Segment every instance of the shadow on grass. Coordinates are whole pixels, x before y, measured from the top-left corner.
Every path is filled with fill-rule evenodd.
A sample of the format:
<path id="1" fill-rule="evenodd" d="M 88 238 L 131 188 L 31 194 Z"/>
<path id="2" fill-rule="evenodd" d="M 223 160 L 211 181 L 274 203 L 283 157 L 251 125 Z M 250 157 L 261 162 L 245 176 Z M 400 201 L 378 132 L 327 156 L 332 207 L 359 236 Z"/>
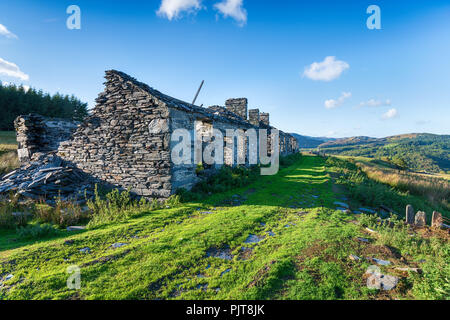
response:
<path id="1" fill-rule="evenodd" d="M 58 230 L 58 234 L 53 235 L 46 237 L 35 239 L 20 239 L 16 231 L 17 230 L 0 230 L 0 257 L 4 251 L 11 250 L 34 244 L 40 243 L 44 243 L 50 241 L 67 238 L 73 236 L 81 234 L 86 232 L 88 230 L 76 231 L 71 231 L 71 232 L 63 230 Z"/>
<path id="2" fill-rule="evenodd" d="M 325 163 L 324 158 L 304 156 L 301 160 L 291 167 L 281 169 L 277 175 L 271 176 L 261 176 L 256 182 L 244 187 L 220 194 L 213 195 L 201 203 L 205 205 L 225 207 L 236 207 L 241 205 L 260 206 L 266 206 L 290 209 L 297 204 L 300 210 L 299 201 L 307 202 L 312 205 L 304 207 L 309 208 L 314 204 L 318 207 L 322 207 L 326 206 L 334 210 L 333 202 L 335 201 L 331 187 L 331 181 L 324 167 Z"/>

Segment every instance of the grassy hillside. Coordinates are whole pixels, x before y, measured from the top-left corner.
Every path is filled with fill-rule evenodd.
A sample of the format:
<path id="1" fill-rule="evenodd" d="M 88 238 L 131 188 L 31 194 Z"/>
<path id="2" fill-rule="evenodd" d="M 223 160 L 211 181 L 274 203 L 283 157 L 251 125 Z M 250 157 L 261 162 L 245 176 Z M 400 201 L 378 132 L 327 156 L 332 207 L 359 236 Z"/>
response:
<path id="1" fill-rule="evenodd" d="M 251 185 L 215 195 L 197 203 L 171 204 L 169 208 L 153 210 L 135 208 L 125 213 L 122 221 L 95 225 L 84 231 L 72 232 L 59 230 L 45 238 L 33 239 L 32 232 L 27 235 L 13 230 L 0 230 L 0 280 L 9 275 L 0 287 L 0 299 L 392 299 L 446 299 L 450 293 L 449 245 L 447 233 L 425 229 L 410 230 L 392 218 L 393 228 L 377 222 L 377 217 L 355 214 L 362 205 L 375 207 L 383 203 L 402 213 L 405 203 L 412 203 L 419 210 L 432 211 L 433 206 L 420 198 L 402 193 L 382 184 L 368 180 L 355 165 L 344 160 L 305 156 L 289 167 L 282 170 L 275 176 L 260 176 Z M 368 288 L 366 270 L 372 263 L 366 257 L 389 260 L 392 265 L 379 267 L 387 274 L 398 276 L 400 280 L 394 291 L 380 291 Z M 69 290 L 66 285 L 68 277 L 67 268 L 74 265 L 81 269 L 81 290 Z M 336 200 L 347 202 L 352 212 L 336 209 Z M 421 275 L 396 268 L 422 268 Z M 363 190 L 380 196 L 365 199 Z M 364 258 L 357 261 L 350 259 L 350 254 Z"/>
<path id="2" fill-rule="evenodd" d="M 399 170 L 389 162 L 385 162 L 381 160 L 358 157 L 357 158 L 341 156 L 340 157 L 348 160 L 357 165 L 370 179 L 390 186 L 398 190 L 419 196 L 434 204 L 439 205 L 450 211 L 450 180 L 448 175 L 438 174 L 431 175 L 427 174 L 417 173 Z"/>
<path id="3" fill-rule="evenodd" d="M 385 160 L 395 164 L 403 165 L 412 170 L 417 172 L 440 173 L 450 173 L 450 135 L 414 134 L 409 134 L 378 139 L 366 137 L 355 137 L 326 142 L 318 146 L 323 152 L 333 155 L 340 155 L 357 157 L 359 156 Z"/>

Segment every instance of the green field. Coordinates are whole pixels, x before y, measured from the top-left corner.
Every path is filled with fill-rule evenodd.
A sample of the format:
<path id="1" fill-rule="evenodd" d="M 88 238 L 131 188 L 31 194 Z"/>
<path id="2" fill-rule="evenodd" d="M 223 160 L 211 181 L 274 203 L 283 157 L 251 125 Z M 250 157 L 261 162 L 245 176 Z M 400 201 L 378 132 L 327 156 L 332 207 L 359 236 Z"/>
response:
<path id="1" fill-rule="evenodd" d="M 14 131 L 0 131 L 0 145 L 1 147 L 12 146 L 16 146 L 17 144 L 16 139 L 16 135 Z"/>
<path id="2" fill-rule="evenodd" d="M 18 161 L 16 152 L 17 148 L 17 145 L 15 132 L 7 131 L 0 131 L 0 176 L 5 173 L 10 171 L 18 166 Z"/>
<path id="3" fill-rule="evenodd" d="M 447 299 L 450 295 L 450 271 L 448 263 L 450 254 L 447 234 L 437 232 L 424 236 L 421 230 L 409 230 L 401 223 L 395 223 L 394 229 L 376 224 L 376 218 L 338 211 L 332 202 L 352 195 L 348 186 L 340 184 L 339 179 L 345 165 L 318 157 L 305 156 L 293 165 L 280 171 L 277 176 L 262 176 L 249 186 L 209 197 L 201 203 L 189 203 L 162 210 L 137 212 L 127 220 L 73 233 L 64 230 L 49 238 L 33 241 L 20 239 L 14 229 L 0 233 L 0 279 L 10 274 L 12 278 L 0 286 L 0 299 L 392 299 Z M 382 271 L 400 277 L 400 282 L 393 291 L 380 291 L 367 288 L 365 272 L 372 263 L 366 260 L 356 261 L 349 259 L 350 253 L 362 257 L 374 257 L 391 261 L 393 265 L 381 267 Z M 77 265 L 81 270 L 81 290 L 69 290 L 65 284 L 68 278 L 67 267 Z M 423 274 L 394 270 L 398 267 L 421 267 Z M 400 194 L 392 194 L 393 199 L 401 204 L 412 199 Z M 364 204 L 357 199 L 346 199 L 353 210 Z M 357 237 L 368 238 L 370 243 L 357 242 Z M 365 226 L 370 226 L 376 233 L 368 233 Z M 126 244 L 115 249 L 112 245 L 118 243 Z M 84 248 L 90 248 L 90 253 L 79 252 Z"/>

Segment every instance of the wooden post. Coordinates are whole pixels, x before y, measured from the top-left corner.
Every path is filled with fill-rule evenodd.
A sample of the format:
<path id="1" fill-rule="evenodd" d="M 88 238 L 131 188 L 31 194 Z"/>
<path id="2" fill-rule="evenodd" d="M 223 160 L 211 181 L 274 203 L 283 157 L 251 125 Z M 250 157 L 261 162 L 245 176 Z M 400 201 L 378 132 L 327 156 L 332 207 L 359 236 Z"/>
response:
<path id="1" fill-rule="evenodd" d="M 194 105 L 199 94 L 201 90 L 204 83 L 204 80 L 202 80 L 201 84 L 196 94 L 192 103 L 192 105 Z"/>

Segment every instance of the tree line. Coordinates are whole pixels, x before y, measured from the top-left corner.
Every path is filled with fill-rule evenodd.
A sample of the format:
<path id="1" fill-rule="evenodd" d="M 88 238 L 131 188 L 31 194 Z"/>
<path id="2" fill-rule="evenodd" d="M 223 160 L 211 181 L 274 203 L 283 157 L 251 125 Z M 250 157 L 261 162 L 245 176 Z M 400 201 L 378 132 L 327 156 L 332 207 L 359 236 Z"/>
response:
<path id="1" fill-rule="evenodd" d="M 13 122 L 17 116 L 35 113 L 48 117 L 63 118 L 77 120 L 82 120 L 88 114 L 87 103 L 82 102 L 74 96 L 64 95 L 59 94 L 51 95 L 42 91 L 31 88 L 27 91 L 21 86 L 9 85 L 5 86 L 0 83 L 0 131 L 9 131 L 14 130 Z"/>

